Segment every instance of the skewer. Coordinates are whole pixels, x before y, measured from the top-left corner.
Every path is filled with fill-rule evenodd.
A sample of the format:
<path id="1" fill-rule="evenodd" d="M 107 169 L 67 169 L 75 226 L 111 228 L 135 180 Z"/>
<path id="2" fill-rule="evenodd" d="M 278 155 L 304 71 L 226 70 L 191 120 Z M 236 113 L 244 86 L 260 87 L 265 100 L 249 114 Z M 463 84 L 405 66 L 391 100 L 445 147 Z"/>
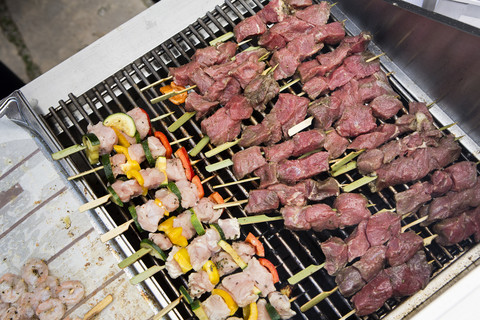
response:
<path id="1" fill-rule="evenodd" d="M 177 299 L 173 301 L 169 304 L 152 318 L 152 320 L 158 320 L 162 318 L 177 306 L 180 302 L 183 297 L 183 295 L 180 295 Z"/>
<path id="2" fill-rule="evenodd" d="M 339 319 L 340 320 L 345 320 L 347 319 L 354 314 L 355 314 L 356 310 L 354 309 L 352 310 L 348 313 Z"/>
<path id="3" fill-rule="evenodd" d="M 312 124 L 314 118 L 312 115 L 301 122 L 295 125 L 288 130 L 288 134 L 291 138 L 293 136 L 304 129 L 308 127 Z"/>
<path id="4" fill-rule="evenodd" d="M 89 320 L 96 316 L 97 315 L 110 304 L 113 300 L 113 296 L 110 294 L 109 294 L 96 305 L 91 309 L 84 315 L 83 320 Z"/>
<path id="5" fill-rule="evenodd" d="M 141 93 L 142 92 L 146 90 L 162 83 L 169 80 L 173 79 L 173 76 L 168 76 L 168 77 L 161 79 L 147 86 L 140 89 Z"/>
<path id="6" fill-rule="evenodd" d="M 254 180 L 258 180 L 261 178 L 259 177 L 250 177 L 252 178 L 248 178 L 232 182 L 227 183 L 214 186 L 213 185 L 213 189 L 215 189 L 230 186 L 238 184 L 245 182 L 254 181 Z"/>
<path id="7" fill-rule="evenodd" d="M 387 53 L 382 53 L 365 60 L 366 64 L 367 63 L 371 62 L 381 57 L 382 56 L 383 56 Z"/>
<path id="8" fill-rule="evenodd" d="M 104 166 L 102 165 L 97 167 L 80 173 L 69 177 L 66 179 L 70 181 L 84 176 L 97 171 L 104 169 Z M 178 144 L 187 140 L 193 137 L 194 136 L 188 136 L 172 142 L 169 144 L 172 145 Z"/>
<path id="9" fill-rule="evenodd" d="M 333 293 L 338 290 L 338 286 L 336 287 L 330 291 L 325 292 L 321 293 L 308 302 L 301 306 L 301 311 L 304 312 L 310 309 L 311 308 L 315 305 L 322 301 Z M 423 242 L 424 246 L 429 246 L 432 242 L 438 235 L 437 236 L 436 234 L 424 239 L 423 238 Z"/>
<path id="10" fill-rule="evenodd" d="M 163 95 L 150 100 L 151 105 L 152 104 L 155 104 L 159 102 L 163 101 L 179 94 L 181 94 L 193 89 L 197 87 L 197 85 L 194 85 L 179 91 L 174 91 L 167 93 Z"/>
<path id="11" fill-rule="evenodd" d="M 147 279 L 155 274 L 160 271 L 166 268 L 164 267 L 166 266 L 161 266 L 155 265 L 140 273 L 131 278 L 129 281 L 132 285 L 135 285 Z"/>
<path id="12" fill-rule="evenodd" d="M 229 208 L 227 207 L 237 206 L 248 202 L 248 199 L 243 199 L 245 200 L 240 200 L 232 202 L 227 202 L 220 204 L 215 205 L 214 204 L 213 209 L 217 210 L 218 209 Z"/>

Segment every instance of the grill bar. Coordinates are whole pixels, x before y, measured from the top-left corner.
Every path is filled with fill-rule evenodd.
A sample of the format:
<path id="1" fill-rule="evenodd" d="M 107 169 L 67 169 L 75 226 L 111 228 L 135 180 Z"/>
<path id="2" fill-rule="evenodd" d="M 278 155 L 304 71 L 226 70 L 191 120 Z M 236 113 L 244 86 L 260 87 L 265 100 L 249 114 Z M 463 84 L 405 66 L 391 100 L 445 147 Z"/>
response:
<path id="1" fill-rule="evenodd" d="M 154 123 L 155 128 L 165 133 L 173 140 L 194 136 L 181 144 L 190 150 L 203 136 L 197 122 L 190 120 L 181 128 L 172 134 L 165 129 L 183 114 L 182 109 L 163 101 L 153 106 L 149 100 L 160 95 L 157 86 L 142 92 L 141 88 L 167 76 L 169 67 L 181 65 L 188 62 L 196 49 L 207 46 L 209 41 L 233 29 L 234 25 L 262 8 L 268 1 L 255 0 L 249 1 L 240 0 L 232 1 L 227 0 L 223 6 L 217 8 L 150 52 L 77 98 L 71 93 L 68 101 L 60 101 L 57 108 L 50 108 L 50 113 L 43 118 L 59 144 L 67 146 L 81 142 L 81 135 L 85 133 L 87 125 L 101 121 L 112 112 L 125 112 L 136 106 L 143 108 L 151 115 L 156 116 L 173 111 L 173 115 Z M 281 221 L 241 227 L 243 238 L 249 232 L 262 237 L 271 261 L 276 264 L 282 281 L 311 264 L 320 264 L 325 260 L 319 244 L 333 235 L 345 238 L 354 228 L 317 233 L 312 231 L 294 232 L 284 229 Z M 333 278 L 328 276 L 323 269 L 295 286 L 294 295 L 302 294 L 292 305 L 297 314 L 296 319 L 337 319 L 351 310 L 350 302 L 337 292 L 304 314 L 300 313 L 300 306 L 321 292 L 328 291 L 336 286 Z M 165 270 L 146 282 L 149 290 L 154 293 L 152 299 L 162 307 L 178 296 L 178 286 L 187 284 L 187 277 L 171 280 Z M 434 277 L 469 250 L 474 245 L 470 239 L 456 246 L 445 248 L 434 243 L 426 249 L 428 259 L 434 261 Z M 382 60 L 382 69 L 396 72 L 390 79 L 392 85 L 405 104 L 409 101 L 419 100 L 421 93 L 395 65 Z M 370 203 L 375 204 L 371 212 L 392 208 L 394 204 L 393 197 L 395 193 L 407 189 L 407 185 L 388 189 L 372 195 L 365 186 L 360 191 L 368 196 Z M 114 225 L 118 225 L 130 219 L 128 212 L 110 203 L 96 212 Z M 103 172 L 97 172 L 85 178 L 85 184 L 97 198 L 104 195 L 106 188 Z M 207 165 L 230 157 L 242 148 L 236 146 L 208 160 L 201 153 L 202 162 L 196 168 L 201 180 L 211 175 L 203 169 Z M 233 196 L 234 200 L 247 199 L 248 191 L 259 186 L 255 181 L 223 189 L 223 196 Z M 139 247 L 142 236 L 133 226 L 122 237 L 126 243 L 121 245 L 125 255 Z M 226 169 L 204 186 L 208 192 L 213 192 L 212 186 L 235 180 L 232 170 Z M 364 318 L 377 319 L 389 313 L 403 301 L 391 299 L 376 313 Z M 79 153 L 71 157 L 78 171 L 83 171 L 91 168 L 84 154 Z M 139 266 L 135 266 L 133 272 L 139 272 L 160 262 L 148 256 L 143 258 Z M 230 208 L 225 210 L 224 216 L 237 217 L 247 216 L 240 208 Z M 180 318 L 189 318 L 194 315 L 182 304 L 174 314 Z M 352 182 L 361 176 L 355 172 L 338 177 L 340 183 Z M 424 237 L 432 235 L 431 229 L 417 226 L 413 229 Z M 335 20 L 349 19 L 334 7 L 331 12 Z M 256 113 L 249 121 L 253 124 L 260 122 L 265 113 Z M 348 31 L 357 35 L 359 30 L 347 20 L 346 25 Z M 476 157 L 465 148 L 462 157 L 473 161 Z M 302 88 L 297 84 L 288 89 L 289 93 L 298 94 Z M 133 199 L 132 204 L 144 203 L 147 198 Z M 372 43 L 372 51 L 376 54 L 382 51 Z M 403 225 L 419 217 L 413 216 L 403 221 Z M 449 124 L 438 122 L 439 126 Z M 267 110 L 274 105 L 270 102 Z"/>

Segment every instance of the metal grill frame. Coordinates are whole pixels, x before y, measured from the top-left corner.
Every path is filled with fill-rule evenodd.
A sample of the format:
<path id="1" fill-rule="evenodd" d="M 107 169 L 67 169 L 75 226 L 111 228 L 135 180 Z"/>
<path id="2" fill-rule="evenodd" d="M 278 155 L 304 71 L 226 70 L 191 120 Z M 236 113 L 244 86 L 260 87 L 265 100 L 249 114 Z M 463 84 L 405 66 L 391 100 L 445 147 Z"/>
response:
<path id="1" fill-rule="evenodd" d="M 160 94 L 154 89 L 150 89 L 144 94 L 140 92 L 140 88 L 167 76 L 168 66 L 178 66 L 189 61 L 196 48 L 207 46 L 209 41 L 232 29 L 235 24 L 259 10 L 267 1 L 255 0 L 249 1 L 239 0 L 231 2 L 227 0 L 223 6 L 217 8 L 153 50 L 116 73 L 79 97 L 69 94 L 67 101 L 59 101 L 59 107 L 49 109 L 50 113 L 39 119 L 47 130 L 47 137 L 42 135 L 50 149 L 54 150 L 76 143 L 80 143 L 88 123 L 95 123 L 114 111 L 125 112 L 135 105 L 145 108 L 152 117 L 175 110 L 174 115 L 153 125 L 174 140 L 193 134 L 192 138 L 182 144 L 188 148 L 192 147 L 201 139 L 201 130 L 193 120 L 173 134 L 166 130 L 168 124 L 174 122 L 184 112 L 165 101 L 153 107 L 148 100 Z M 278 268 L 283 281 L 311 263 L 318 264 L 324 260 L 318 243 L 333 235 L 344 237 L 353 229 L 317 233 L 310 231 L 297 233 L 282 228 L 281 222 L 242 227 L 243 237 L 250 231 L 257 235 L 263 235 L 268 256 Z M 456 246 L 445 248 L 435 244 L 435 249 L 427 249 L 427 256 L 434 261 L 435 272 L 429 286 L 431 293 L 422 292 L 408 299 L 397 300 L 391 299 L 380 311 L 366 318 L 371 319 L 387 318 L 400 319 L 435 292 L 448 280 L 454 278 L 466 268 L 467 263 L 479 259 L 480 248 L 468 240 Z M 335 286 L 334 280 L 322 271 L 298 284 L 293 294 L 305 293 L 292 303 L 297 315 L 295 319 L 309 319 L 314 315 L 319 319 L 337 319 L 351 310 L 350 303 L 337 292 L 305 314 L 300 313 L 300 306 L 320 292 L 327 291 Z M 186 283 L 186 277 L 176 280 L 161 276 L 154 276 L 139 287 L 156 312 L 178 296 L 177 286 Z M 401 96 L 404 103 L 410 101 L 433 101 L 419 88 L 388 58 L 381 57 L 382 67 L 385 72 L 395 71 L 390 79 L 392 86 Z M 130 219 L 128 212 L 111 205 L 95 209 L 89 215 L 97 230 L 103 233 Z M 107 193 L 103 175 L 97 172 L 86 178 L 70 184 L 88 201 Z M 131 227 L 127 233 L 111 241 L 112 248 L 121 260 L 135 251 L 142 236 Z M 91 168 L 82 152 L 59 162 L 67 176 Z M 376 211 L 394 206 L 392 201 L 394 193 L 409 186 L 402 186 L 373 195 L 369 199 L 377 205 L 371 210 Z M 255 182 L 226 189 L 227 196 L 232 196 L 236 199 L 245 199 L 249 190 L 255 187 Z M 126 270 L 131 276 L 143 271 L 148 267 L 159 262 L 147 257 Z M 346 19 L 345 25 L 349 34 L 357 34 L 361 31 L 347 19 L 338 8 L 332 7 L 332 16 L 339 21 Z M 206 185 L 206 192 L 213 192 L 212 185 L 235 180 L 231 170 L 225 170 L 225 174 L 214 179 Z M 480 149 L 475 143 L 461 141 L 464 148 L 463 157 L 472 161 Z M 201 156 L 205 165 L 230 157 L 241 148 L 237 146 L 211 159 Z M 435 105 L 431 110 L 440 127 L 451 123 L 450 119 Z M 189 318 L 193 316 L 188 308 L 181 306 L 167 316 L 171 319 Z M 238 217 L 246 214 L 238 208 L 226 210 L 226 215 Z M 358 174 L 342 175 L 343 182 L 352 181 L 357 178 Z M 415 227 L 425 237 L 432 234 L 429 228 Z M 377 55 L 382 50 L 372 42 L 368 49 Z M 463 135 L 459 127 L 455 126 L 448 130 L 458 136 Z M 255 125 L 263 115 L 257 114 L 250 121 Z M 204 170 L 196 170 L 202 180 L 208 175 Z M 300 86 L 296 85 L 288 90 L 292 93 L 299 92 Z M 416 217 L 410 217 L 405 222 L 413 221 Z"/>

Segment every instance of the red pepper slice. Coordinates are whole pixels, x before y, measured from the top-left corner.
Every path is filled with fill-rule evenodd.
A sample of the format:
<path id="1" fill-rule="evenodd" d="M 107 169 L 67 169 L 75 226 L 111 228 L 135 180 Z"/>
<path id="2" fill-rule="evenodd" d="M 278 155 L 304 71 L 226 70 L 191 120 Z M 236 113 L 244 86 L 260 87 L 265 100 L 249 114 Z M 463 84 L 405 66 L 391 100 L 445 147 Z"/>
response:
<path id="1" fill-rule="evenodd" d="M 273 281 L 275 283 L 279 282 L 279 278 L 278 273 L 274 265 L 268 260 L 264 258 L 259 258 L 258 260 L 262 266 L 266 267 L 272 275 Z"/>
<path id="2" fill-rule="evenodd" d="M 173 151 L 171 146 L 166 135 L 159 131 L 156 131 L 154 135 L 157 139 L 158 138 L 166 150 L 165 158 L 171 158 L 172 153 Z"/>
<path id="3" fill-rule="evenodd" d="M 212 193 L 209 197 L 209 199 L 218 204 L 220 204 L 224 203 L 224 199 L 222 197 L 218 192 L 216 192 Z"/>
<path id="4" fill-rule="evenodd" d="M 263 257 L 265 256 L 265 250 L 263 245 L 258 238 L 257 238 L 250 232 L 247 236 L 245 242 L 249 243 L 255 247 L 256 253 L 258 256 Z"/>
<path id="5" fill-rule="evenodd" d="M 201 182 L 200 178 L 196 175 L 192 178 L 192 183 L 196 185 L 198 192 L 199 199 L 203 198 L 204 196 L 204 189 Z"/>
<path id="6" fill-rule="evenodd" d="M 145 115 L 147 118 L 149 126 L 149 130 L 148 135 L 151 135 L 152 133 L 152 127 L 149 115 L 148 114 L 144 109 L 140 108 L 139 108 Z"/>
<path id="7" fill-rule="evenodd" d="M 180 159 L 185 170 L 186 176 L 189 181 L 191 181 L 195 174 L 191 165 L 189 157 L 185 147 L 182 147 L 175 152 L 175 156 Z"/>

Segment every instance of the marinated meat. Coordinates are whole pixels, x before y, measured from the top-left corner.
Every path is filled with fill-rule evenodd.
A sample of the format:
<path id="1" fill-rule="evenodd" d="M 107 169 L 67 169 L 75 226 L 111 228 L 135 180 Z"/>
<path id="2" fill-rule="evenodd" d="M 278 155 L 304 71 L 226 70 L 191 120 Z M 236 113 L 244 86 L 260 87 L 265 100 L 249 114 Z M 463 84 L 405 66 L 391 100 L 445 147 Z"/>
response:
<path id="1" fill-rule="evenodd" d="M 393 124 L 384 123 L 380 125 L 373 131 L 369 133 L 362 134 L 356 137 L 348 147 L 350 149 L 358 150 L 363 149 L 372 149 L 376 148 L 380 146 L 386 142 L 391 140 L 401 134 L 400 128 Z"/>
<path id="2" fill-rule="evenodd" d="M 217 204 L 213 202 L 213 201 L 206 197 L 200 199 L 196 205 L 192 208 L 195 213 L 200 221 L 204 223 L 216 223 L 223 211 L 223 209 L 214 209 L 214 205 Z"/>
<path id="3" fill-rule="evenodd" d="M 297 134 L 292 138 L 294 146 L 291 156 L 296 157 L 300 156 L 307 153 L 318 149 L 322 147 L 324 143 L 325 139 L 325 134 L 322 130 L 314 129 L 312 130 L 304 131 Z"/>
<path id="4" fill-rule="evenodd" d="M 403 106 L 402 102 L 394 96 L 390 95 L 382 95 L 373 99 L 369 106 L 372 108 L 373 114 L 376 117 L 384 120 L 389 119 L 398 113 L 398 112 Z"/>
<path id="5" fill-rule="evenodd" d="M 254 293 L 255 281 L 247 274 L 243 272 L 226 276 L 221 282 L 222 285 L 225 289 L 232 297 L 239 307 L 244 307 L 248 306 L 252 302 L 257 301 L 258 295 Z"/>
<path id="6" fill-rule="evenodd" d="M 192 272 L 188 277 L 188 286 L 190 293 L 191 297 L 197 298 L 204 294 L 206 292 L 211 292 L 214 288 L 215 287 L 211 282 L 208 275 L 205 271 L 202 270 L 198 272 Z"/>
<path id="7" fill-rule="evenodd" d="M 358 225 L 345 241 L 348 247 L 348 261 L 350 262 L 354 260 L 355 258 L 363 256 L 367 251 L 370 247 L 370 243 L 368 241 L 366 233 L 367 221 L 369 220 L 362 220 Z"/>
<path id="8" fill-rule="evenodd" d="M 278 144 L 276 144 L 266 147 L 262 148 L 262 151 L 263 149 L 265 155 L 265 159 L 271 162 L 280 162 L 281 160 L 285 160 L 289 158 L 293 154 L 295 147 L 294 141 L 295 140 L 291 139 Z"/>
<path id="9" fill-rule="evenodd" d="M 350 72 L 344 65 L 341 65 L 331 72 L 327 78 L 328 88 L 331 91 L 335 90 L 335 89 L 343 86 L 346 84 L 355 77 L 355 74 Z"/>
<path id="10" fill-rule="evenodd" d="M 384 212 L 379 212 L 369 218 L 366 228 L 366 232 L 367 238 L 371 246 L 377 246 L 381 245 L 385 243 L 400 233 L 401 227 L 400 220 L 400 216 L 388 211 L 382 211 Z"/>
<path id="11" fill-rule="evenodd" d="M 192 214 L 190 210 L 186 210 L 180 214 L 175 218 L 173 222 L 173 228 L 180 227 L 182 228 L 182 234 L 185 238 L 190 239 L 194 236 L 196 235 L 196 231 L 191 221 L 191 218 Z"/>
<path id="12" fill-rule="evenodd" d="M 330 13 L 330 3 L 324 1 L 319 4 L 309 6 L 305 9 L 296 12 L 295 15 L 298 18 L 310 24 L 317 26 L 325 25 L 327 23 Z"/>
<path id="13" fill-rule="evenodd" d="M 89 124 L 87 127 L 87 132 L 92 133 L 97 137 L 100 143 L 99 153 L 100 155 L 107 154 L 111 153 L 114 145 L 118 144 L 118 138 L 114 130 L 110 127 L 105 126 L 100 122 L 94 125 Z"/>
<path id="14" fill-rule="evenodd" d="M 414 232 L 412 230 L 407 232 L 398 234 L 394 237 L 388 242 L 387 247 L 386 257 L 388 262 L 390 266 L 397 266 L 402 264 L 408 261 L 419 250 L 423 247 L 423 239 Z"/>
<path id="15" fill-rule="evenodd" d="M 314 34 L 315 40 L 317 42 L 322 42 L 331 45 L 335 45 L 341 42 L 345 37 L 345 30 L 343 24 L 337 21 L 330 23 L 314 27 L 310 32 Z"/>
<path id="16" fill-rule="evenodd" d="M 329 159 L 335 159 L 341 156 L 346 150 L 348 146 L 349 142 L 347 139 L 339 135 L 336 131 L 337 130 L 329 130 L 331 131 L 327 133 L 324 145 L 325 150 L 327 150 L 329 154 Z"/>
<path id="17" fill-rule="evenodd" d="M 230 314 L 230 309 L 222 297 L 215 294 L 210 295 L 203 303 L 202 301 L 202 306 L 206 314 L 210 320 L 222 320 L 227 318 Z"/>
<path id="18" fill-rule="evenodd" d="M 234 28 L 234 32 L 237 42 L 240 42 L 249 37 L 252 36 L 260 35 L 266 32 L 267 28 L 265 24 L 257 14 L 253 16 L 249 17 L 242 21 L 237 24 Z"/>
<path id="19" fill-rule="evenodd" d="M 176 182 L 176 185 L 179 190 L 181 194 L 181 206 L 184 208 L 189 208 L 194 207 L 197 203 L 199 199 L 198 196 L 198 190 L 196 186 L 192 183 L 187 180 L 181 180 Z"/>
<path id="20" fill-rule="evenodd" d="M 142 177 L 144 181 L 143 183 L 143 187 L 149 189 L 155 189 L 159 187 L 163 181 L 165 181 L 166 177 L 164 173 L 159 170 L 155 168 L 147 168 L 139 171 L 139 172 Z"/>
<path id="21" fill-rule="evenodd" d="M 305 216 L 305 212 L 302 207 L 294 206 L 285 206 L 280 209 L 280 214 L 281 212 L 284 222 L 285 228 L 292 230 L 307 230 L 311 227 L 310 223 L 306 220 Z"/>
<path id="22" fill-rule="evenodd" d="M 477 181 L 477 176 L 476 163 L 467 161 L 463 161 L 454 164 L 446 168 L 445 172 L 449 174 L 449 175 L 452 180 L 452 184 L 451 191 L 459 191 L 471 188 L 474 186 Z"/>
<path id="23" fill-rule="evenodd" d="M 131 179 L 126 181 L 118 180 L 114 182 L 111 186 L 122 202 L 126 202 L 130 201 L 130 199 L 139 195 L 143 193 L 143 188 L 138 184 L 137 180 L 133 179 Z"/>
<path id="24" fill-rule="evenodd" d="M 359 54 L 354 54 L 348 57 L 343 61 L 343 65 L 348 72 L 353 75 L 354 79 L 361 79 L 369 76 L 375 73 L 380 71 L 380 64 L 378 60 L 374 60 L 370 62 L 365 62 L 372 57 L 371 53 L 363 52 Z"/>
<path id="25" fill-rule="evenodd" d="M 259 75 L 260 75 L 265 68 L 265 63 L 259 60 L 254 56 L 250 56 L 247 60 L 239 64 L 229 72 L 229 75 L 235 78 L 240 84 L 243 89 L 254 79 Z"/>
<path id="26" fill-rule="evenodd" d="M 267 163 L 264 157 L 262 156 L 260 147 L 254 146 L 247 149 L 240 151 L 233 155 L 232 160 L 234 164 L 233 167 L 233 171 L 237 179 L 242 179 L 246 175 L 252 172 L 261 167 Z"/>
<path id="27" fill-rule="evenodd" d="M 324 267 L 329 275 L 336 275 L 346 264 L 348 260 L 348 251 L 346 243 L 341 239 L 337 237 L 332 237 L 326 241 L 321 243 L 321 248 L 325 256 L 325 263 Z"/>
<path id="28" fill-rule="evenodd" d="M 167 176 L 169 181 L 175 181 L 175 182 L 183 180 L 187 180 L 186 178 L 185 171 L 182 164 L 181 160 L 178 158 L 174 158 L 170 159 L 167 159 L 167 165 L 166 163 L 167 169 Z"/>
<path id="29" fill-rule="evenodd" d="M 266 75 L 262 74 L 258 76 L 249 83 L 245 88 L 243 94 L 246 98 L 256 110 L 262 111 L 267 103 L 277 96 L 279 92 L 279 85 L 277 81 L 276 82 L 273 76 L 273 73 L 269 73 Z"/>
<path id="30" fill-rule="evenodd" d="M 172 192 L 170 191 L 166 188 L 161 188 L 156 191 L 155 195 L 155 199 L 156 199 L 160 200 L 162 204 L 165 208 L 167 211 L 172 212 L 179 208 L 180 202 L 176 195 Z"/>
<path id="31" fill-rule="evenodd" d="M 219 145 L 229 141 L 233 141 L 237 137 L 241 131 L 240 121 L 231 119 L 227 109 L 225 108 L 219 108 L 213 115 L 206 119 L 201 122 L 201 126 L 202 132 L 210 137 L 210 142 L 215 145 Z"/>
<path id="32" fill-rule="evenodd" d="M 362 175 L 368 174 L 373 172 L 380 168 L 383 164 L 384 154 L 381 150 L 377 149 L 371 149 L 361 154 L 357 159 L 357 167 L 359 171 Z"/>
<path id="33" fill-rule="evenodd" d="M 432 266 L 427 261 L 424 250 L 419 250 L 411 259 L 406 262 L 415 278 L 420 284 L 420 289 L 424 289 L 429 282 L 432 271 Z"/>
<path id="34" fill-rule="evenodd" d="M 335 179 L 331 177 L 321 181 L 310 179 L 305 180 L 303 184 L 305 189 L 304 196 L 309 200 L 316 201 L 320 201 L 333 196 L 338 196 L 340 192 L 338 183 Z"/>
<path id="35" fill-rule="evenodd" d="M 201 118 L 209 112 L 209 111 L 220 103 L 217 101 L 213 101 L 213 102 L 208 100 L 203 96 L 193 91 L 193 92 L 189 93 L 185 101 L 185 110 L 189 112 L 196 111 L 197 113 L 196 117 L 199 119 Z"/>
<path id="36" fill-rule="evenodd" d="M 110 158 L 111 165 L 113 174 L 115 178 L 119 175 L 121 175 L 125 174 L 122 168 L 122 165 L 126 163 L 127 160 L 125 155 L 120 153 L 112 156 Z"/>
<path id="37" fill-rule="evenodd" d="M 138 218 L 138 222 L 143 229 L 150 232 L 156 232 L 158 227 L 159 222 L 163 217 L 165 213 L 165 210 L 157 205 L 154 200 L 148 200 L 145 204 L 136 207 L 136 211 Z"/>
<path id="38" fill-rule="evenodd" d="M 260 168 L 254 171 L 255 176 L 261 177 L 260 178 L 260 183 L 259 188 L 266 188 L 272 185 L 279 183 L 278 176 L 277 172 L 278 172 L 276 163 L 267 163 L 267 164 Z"/>
<path id="39" fill-rule="evenodd" d="M 332 230 L 338 228 L 340 224 L 340 220 L 337 212 L 333 211 L 332 208 L 325 204 L 320 203 L 305 207 L 302 212 L 304 214 L 305 220 L 314 231 L 320 232 L 324 230 Z"/>
<path id="40" fill-rule="evenodd" d="M 268 187 L 268 190 L 276 191 L 275 192 L 277 195 L 281 205 L 285 206 L 288 205 L 298 206 L 302 206 L 306 205 L 305 190 L 305 183 L 300 183 L 294 186 L 290 186 L 283 184 L 276 184 Z"/>
<path id="41" fill-rule="evenodd" d="M 294 183 L 314 176 L 329 169 L 328 158 L 328 152 L 318 152 L 300 160 L 284 160 L 278 164 L 278 176 L 279 180 L 288 183 Z"/>
<path id="42" fill-rule="evenodd" d="M 432 186 L 432 190 L 431 194 L 433 197 L 437 197 L 443 195 L 448 192 L 453 184 L 453 182 L 449 174 L 444 171 L 440 170 L 436 170 L 432 175 L 430 179 L 430 182 Z"/>
<path id="43" fill-rule="evenodd" d="M 237 46 L 235 42 L 229 41 L 219 43 L 213 46 L 209 46 L 204 48 L 197 49 L 192 57 L 192 61 L 194 61 L 199 64 L 202 68 L 210 66 L 217 64 L 221 64 L 226 62 L 235 55 Z"/>
<path id="44" fill-rule="evenodd" d="M 303 89 L 308 95 L 310 99 L 315 99 L 328 91 L 329 87 L 329 83 L 327 79 L 323 77 L 314 77 L 309 80 L 303 85 Z"/>
<path id="45" fill-rule="evenodd" d="M 218 219 L 218 224 L 222 230 L 226 239 L 230 240 L 234 240 L 239 238 L 240 236 L 240 226 L 237 218 L 230 218 L 228 219 Z"/>
<path id="46" fill-rule="evenodd" d="M 478 223 L 480 216 L 480 207 L 475 208 L 477 209 L 467 211 L 457 216 L 445 219 L 437 223 L 433 228 L 434 232 L 439 236 L 435 240 L 438 244 L 446 246 L 453 245 L 457 243 L 466 239 L 472 235 L 477 233 L 480 231 Z"/>
<path id="47" fill-rule="evenodd" d="M 401 192 L 395 194 L 395 198 L 397 213 L 401 215 L 411 212 L 415 212 L 425 203 L 432 199 L 431 195 L 433 190 L 431 183 L 426 182 L 418 182 L 408 189 L 408 190 Z"/>
<path id="48" fill-rule="evenodd" d="M 371 215 L 370 211 L 367 208 L 368 201 L 363 195 L 355 193 L 341 193 L 335 200 L 333 206 L 337 211 L 340 217 L 340 228 L 347 226 L 355 225 L 359 223 L 363 220 L 368 219 Z"/>
<path id="49" fill-rule="evenodd" d="M 367 315 L 375 311 L 383 305 L 385 301 L 393 295 L 393 290 L 392 286 L 390 282 L 390 278 L 383 269 L 373 280 L 368 283 L 357 293 L 353 296 L 352 301 L 355 305 L 356 315 L 361 316 Z"/>
<path id="50" fill-rule="evenodd" d="M 272 0 L 261 10 L 256 14 L 261 18 L 264 23 L 275 23 L 283 21 L 288 14 L 289 14 L 288 9 L 286 5 L 283 0 Z"/>
<path id="51" fill-rule="evenodd" d="M 331 97 L 323 97 L 314 101 L 309 105 L 307 110 L 308 114 L 314 117 L 315 121 L 315 127 L 326 130 L 327 128 L 331 127 L 334 122 L 339 118 L 342 112 L 340 108 L 341 101 L 335 98 Z"/>
<path id="52" fill-rule="evenodd" d="M 360 273 L 363 279 L 368 282 L 372 279 L 384 268 L 386 259 L 386 254 L 387 248 L 382 245 L 378 246 L 373 246 L 368 249 L 365 254 L 361 257 L 359 261 L 355 262 L 353 265 Z"/>
<path id="53" fill-rule="evenodd" d="M 237 264 L 229 254 L 223 251 L 219 251 L 221 252 L 216 253 L 211 257 L 212 261 L 216 266 L 219 273 L 220 277 L 222 277 L 231 273 L 237 269 L 238 265 Z"/>
<path id="54" fill-rule="evenodd" d="M 325 75 L 325 68 L 321 66 L 320 65 L 318 61 L 314 59 L 315 60 L 311 60 L 303 62 L 298 66 L 297 71 L 300 76 L 301 82 L 304 83 L 308 82 L 311 79 L 315 77 L 321 77 Z"/>
<path id="55" fill-rule="evenodd" d="M 256 287 L 261 291 L 260 296 L 265 297 L 272 292 L 276 290 L 273 282 L 273 278 L 271 273 L 263 266 L 260 263 L 257 259 L 253 257 L 248 263 L 248 266 L 244 269 L 243 273 L 247 274 L 254 282 Z"/>
<path id="56" fill-rule="evenodd" d="M 167 236 L 162 233 L 149 233 L 149 239 L 155 243 L 161 249 L 165 251 L 170 249 L 172 246 L 172 244 L 170 240 Z"/>
<path id="57" fill-rule="evenodd" d="M 359 271 L 353 266 L 349 266 L 343 269 L 336 275 L 335 281 L 338 287 L 341 294 L 345 297 L 350 297 L 364 287 L 366 283 L 363 279 Z"/>
<path id="58" fill-rule="evenodd" d="M 375 119 L 372 114 L 372 110 L 364 105 L 357 104 L 352 106 L 347 106 L 341 117 L 338 121 L 336 125 L 336 129 L 339 134 L 344 137 L 355 137 L 361 134 L 369 132 L 375 129 L 377 125 L 376 124 Z"/>
<path id="59" fill-rule="evenodd" d="M 276 192 L 271 190 L 263 189 L 259 189 L 257 190 L 253 190 L 249 192 L 249 200 L 247 205 L 245 208 L 245 212 L 248 214 L 258 214 L 268 212 L 277 209 L 279 205 L 279 199 Z"/>
<path id="60" fill-rule="evenodd" d="M 288 319 L 292 317 L 296 314 L 291 308 L 291 306 L 289 298 L 285 295 L 277 291 L 276 291 L 269 294 L 268 297 L 270 304 L 272 305 L 279 315 L 281 319 Z"/>
<path id="61" fill-rule="evenodd" d="M 250 260 L 255 254 L 255 248 L 251 245 L 250 244 L 243 241 L 237 241 L 232 244 L 233 249 L 237 252 L 244 262 L 248 263 Z"/>

